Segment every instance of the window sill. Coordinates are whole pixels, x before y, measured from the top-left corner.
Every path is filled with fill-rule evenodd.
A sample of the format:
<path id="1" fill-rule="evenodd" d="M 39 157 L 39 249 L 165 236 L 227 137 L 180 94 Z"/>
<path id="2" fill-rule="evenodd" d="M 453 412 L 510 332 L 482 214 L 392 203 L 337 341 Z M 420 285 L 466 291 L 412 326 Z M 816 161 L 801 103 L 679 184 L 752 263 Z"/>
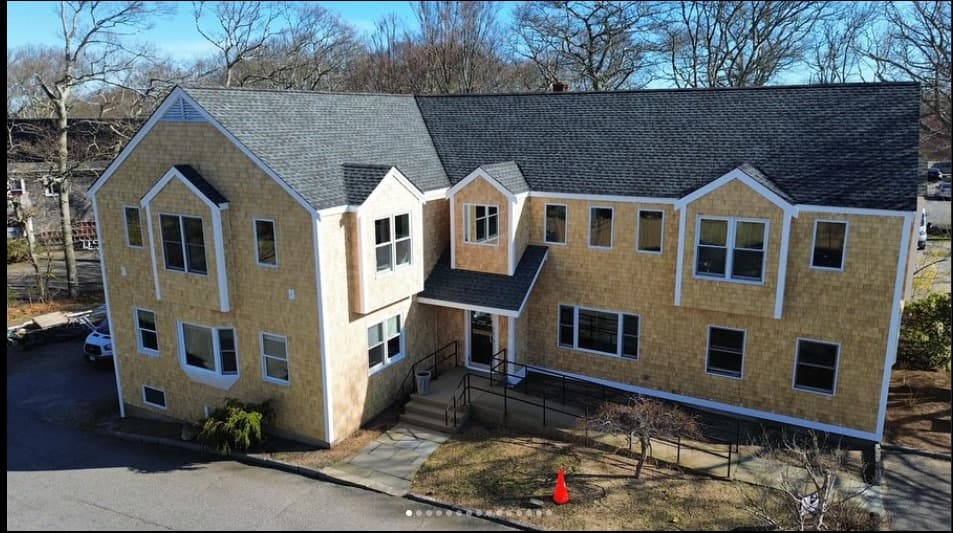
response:
<path id="1" fill-rule="evenodd" d="M 273 264 L 261 263 L 256 261 L 256 265 L 264 268 L 271 269 L 273 270 L 278 268 L 278 264 Z"/>
<path id="2" fill-rule="evenodd" d="M 706 374 L 711 376 L 730 379 L 738 381 L 743 381 L 743 375 L 735 375 L 727 373 L 723 373 L 706 369 Z"/>
<path id="3" fill-rule="evenodd" d="M 153 358 L 159 358 L 160 354 L 158 351 L 151 350 L 139 347 L 137 352 L 141 355 Z"/>
<path id="4" fill-rule="evenodd" d="M 206 277 L 208 277 L 208 273 L 206 271 L 205 273 L 192 271 L 181 270 L 171 269 L 167 267 L 164 267 L 164 271 L 169 272 L 176 274 L 191 275 Z"/>
<path id="5" fill-rule="evenodd" d="M 636 249 L 636 253 L 649 255 L 660 256 L 664 254 L 662 253 L 664 252 L 660 251 L 642 250 Z"/>
<path id="6" fill-rule="evenodd" d="M 811 265 L 809 268 L 812 270 L 824 271 L 829 272 L 844 272 L 844 268 L 822 267 Z"/>
<path id="7" fill-rule="evenodd" d="M 590 244 L 588 247 L 590 249 L 604 251 L 609 251 L 613 250 L 613 246 L 595 246 Z"/>
<path id="8" fill-rule="evenodd" d="M 223 375 L 213 372 L 188 366 L 180 363 L 182 370 L 188 375 L 191 380 L 216 388 L 224 390 L 228 390 L 238 382 L 239 374 L 229 375 Z"/>
<path id="9" fill-rule="evenodd" d="M 468 245 L 488 247 L 499 247 L 499 241 L 498 239 L 491 242 L 476 242 L 463 240 L 463 244 Z"/>
<path id="10" fill-rule="evenodd" d="M 818 389 L 814 389 L 802 387 L 795 386 L 792 387 L 796 391 L 809 393 L 825 397 L 832 398 L 835 396 L 834 391 L 829 392 Z"/>
<path id="11" fill-rule="evenodd" d="M 544 239 L 543 243 L 548 246 L 568 246 L 567 242 L 557 242 L 545 241 Z"/>
<path id="12" fill-rule="evenodd" d="M 369 367 L 368 375 L 372 376 L 384 370 L 393 366 L 406 358 L 403 354 L 399 354 L 396 356 L 391 358 L 385 362 L 377 364 L 373 367 Z"/>
<path id="13" fill-rule="evenodd" d="M 290 380 L 284 380 L 270 377 L 266 375 L 263 375 L 263 381 L 273 384 L 286 387 L 290 387 Z"/>
<path id="14" fill-rule="evenodd" d="M 696 273 L 692 275 L 694 279 L 704 281 L 722 282 L 755 286 L 764 286 L 766 282 L 762 281 L 747 280 L 739 279 L 734 279 L 725 277 L 711 276 Z"/>

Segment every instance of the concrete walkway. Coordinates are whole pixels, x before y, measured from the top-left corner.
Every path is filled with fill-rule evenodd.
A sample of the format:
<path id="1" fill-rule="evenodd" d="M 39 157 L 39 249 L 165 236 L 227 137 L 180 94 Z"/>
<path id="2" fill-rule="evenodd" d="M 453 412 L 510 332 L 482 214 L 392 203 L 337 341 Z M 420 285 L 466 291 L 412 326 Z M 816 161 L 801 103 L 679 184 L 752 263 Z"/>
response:
<path id="1" fill-rule="evenodd" d="M 949 460 L 933 458 L 917 454 L 892 451 L 884 451 L 884 505 L 888 514 L 891 531 L 910 531 L 951 530 L 951 464 Z"/>
<path id="2" fill-rule="evenodd" d="M 395 496 L 403 496 L 408 492 L 412 479 L 420 467 L 440 445 L 448 439 L 449 435 L 403 423 L 399 423 L 384 433 L 360 452 L 348 460 L 325 468 L 321 470 L 324 474 Z"/>

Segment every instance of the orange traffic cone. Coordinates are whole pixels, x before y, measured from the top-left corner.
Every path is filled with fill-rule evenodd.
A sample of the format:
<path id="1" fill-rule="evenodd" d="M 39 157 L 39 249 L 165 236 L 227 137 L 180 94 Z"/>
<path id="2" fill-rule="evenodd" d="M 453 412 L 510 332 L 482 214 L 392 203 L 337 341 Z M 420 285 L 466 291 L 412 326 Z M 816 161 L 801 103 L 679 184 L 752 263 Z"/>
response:
<path id="1" fill-rule="evenodd" d="M 565 482 L 564 471 L 561 467 L 558 472 L 556 486 L 553 497 L 553 501 L 558 505 L 562 505 L 568 503 L 570 499 L 567 487 Z"/>

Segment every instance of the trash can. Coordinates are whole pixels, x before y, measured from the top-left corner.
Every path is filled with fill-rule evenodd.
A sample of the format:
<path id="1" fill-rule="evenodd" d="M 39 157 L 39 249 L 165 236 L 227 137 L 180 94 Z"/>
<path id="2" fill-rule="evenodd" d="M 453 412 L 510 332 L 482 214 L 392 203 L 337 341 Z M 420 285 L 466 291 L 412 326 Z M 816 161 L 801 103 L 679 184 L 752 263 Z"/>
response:
<path id="1" fill-rule="evenodd" d="M 419 371 L 415 373 L 416 379 L 417 393 L 421 395 L 429 395 L 431 386 L 431 371 Z"/>

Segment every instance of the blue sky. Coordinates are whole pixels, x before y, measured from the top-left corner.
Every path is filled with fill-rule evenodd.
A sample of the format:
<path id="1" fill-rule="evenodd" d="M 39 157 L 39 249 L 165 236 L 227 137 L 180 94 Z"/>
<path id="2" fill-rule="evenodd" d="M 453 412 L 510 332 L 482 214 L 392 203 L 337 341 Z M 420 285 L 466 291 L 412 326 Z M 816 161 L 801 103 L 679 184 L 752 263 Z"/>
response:
<path id="1" fill-rule="evenodd" d="M 56 12 L 59 1 L 36 2 L 15 1 L 7 3 L 7 48 L 31 44 L 58 45 L 57 32 L 58 19 Z M 176 59 L 181 59 L 191 56 L 203 55 L 211 50 L 211 45 L 204 40 L 195 29 L 190 2 L 172 2 L 176 12 L 169 16 L 156 19 L 154 29 L 140 33 L 140 40 L 153 43 L 162 51 Z M 413 23 L 414 17 L 410 2 L 404 1 L 328 1 L 318 3 L 340 16 L 358 30 L 370 31 L 378 18 L 389 13 L 394 13 L 407 23 Z M 510 12 L 513 2 L 505 2 L 504 13 Z"/>

